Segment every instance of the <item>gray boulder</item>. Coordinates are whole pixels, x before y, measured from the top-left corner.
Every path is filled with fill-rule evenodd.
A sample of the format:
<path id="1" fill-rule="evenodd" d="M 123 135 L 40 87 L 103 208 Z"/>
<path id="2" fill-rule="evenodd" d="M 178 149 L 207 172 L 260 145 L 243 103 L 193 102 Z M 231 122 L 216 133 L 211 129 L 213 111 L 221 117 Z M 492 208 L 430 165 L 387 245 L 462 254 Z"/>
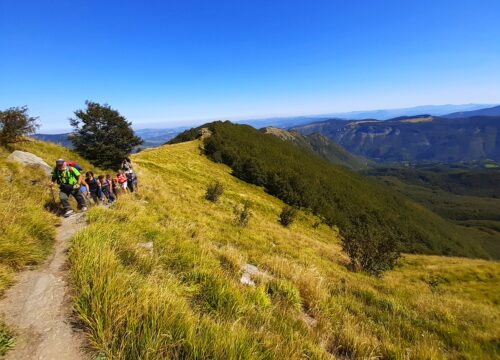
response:
<path id="1" fill-rule="evenodd" d="M 44 160 L 37 156 L 31 153 L 17 150 L 16 150 L 8 156 L 6 160 L 17 162 L 26 166 L 33 166 L 38 167 L 44 171 L 47 175 L 51 175 L 52 169 Z"/>

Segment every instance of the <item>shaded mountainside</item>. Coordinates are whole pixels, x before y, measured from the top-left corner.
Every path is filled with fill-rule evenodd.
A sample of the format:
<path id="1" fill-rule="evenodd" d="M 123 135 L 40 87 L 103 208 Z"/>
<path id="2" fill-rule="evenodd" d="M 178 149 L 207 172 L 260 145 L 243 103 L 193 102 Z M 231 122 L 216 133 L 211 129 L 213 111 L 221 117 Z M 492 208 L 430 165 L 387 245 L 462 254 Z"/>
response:
<path id="1" fill-rule="evenodd" d="M 213 161 L 225 163 L 231 167 L 235 176 L 248 182 L 263 186 L 271 194 L 276 196 L 289 204 L 308 209 L 323 217 L 327 224 L 338 226 L 342 234 L 357 229 L 360 221 L 374 230 L 383 232 L 386 237 L 401 240 L 405 251 L 411 252 L 471 256 L 499 257 L 490 243 L 476 238 L 462 228 L 445 220 L 419 205 L 393 192 L 379 183 L 349 171 L 343 167 L 335 166 L 315 155 L 289 143 L 272 136 L 266 135 L 249 126 L 237 125 L 227 122 L 215 122 L 204 126 L 212 130 L 212 136 L 205 140 L 205 152 Z M 197 130 L 193 129 L 180 135 L 173 143 L 196 138 Z"/>
<path id="2" fill-rule="evenodd" d="M 354 155 L 345 150 L 341 145 L 333 142 L 324 136 L 317 133 L 309 135 L 303 135 L 296 131 L 289 131 L 282 129 L 272 127 L 268 127 L 260 130 L 264 133 L 275 136 L 285 141 L 291 142 L 303 148 L 313 152 L 328 161 L 334 164 L 343 166 L 352 170 L 363 170 L 367 169 L 371 161 L 362 157 Z"/>
<path id="3" fill-rule="evenodd" d="M 455 119 L 440 118 L 427 115 L 383 121 L 370 120 L 358 121 L 343 121 L 336 120 L 314 123 L 294 128 L 294 130 L 307 134 L 318 132 L 341 145 L 349 152 L 383 162 L 418 161 L 429 161 L 452 162 L 488 159 L 500 160 L 500 117 L 475 117 Z"/>

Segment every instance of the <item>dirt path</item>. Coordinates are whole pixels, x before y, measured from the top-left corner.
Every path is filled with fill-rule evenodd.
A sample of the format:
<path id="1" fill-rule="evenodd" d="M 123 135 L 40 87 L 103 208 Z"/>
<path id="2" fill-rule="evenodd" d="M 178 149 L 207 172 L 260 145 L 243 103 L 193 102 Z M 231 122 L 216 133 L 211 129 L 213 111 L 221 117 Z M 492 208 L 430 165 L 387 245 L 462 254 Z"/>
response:
<path id="1" fill-rule="evenodd" d="M 84 342 L 83 334 L 74 332 L 69 321 L 70 313 L 70 306 L 68 297 L 67 274 L 66 263 L 70 237 L 79 229 L 84 226 L 83 214 L 77 214 L 63 220 L 61 226 L 57 229 L 57 233 L 54 252 L 42 267 L 35 270 L 22 272 L 18 277 L 17 283 L 6 292 L 5 296 L 0 302 L 0 310 L 7 325 L 15 331 L 15 347 L 6 354 L 5 360 L 29 360 L 27 359 L 46 360 L 85 359 L 86 357 L 81 349 Z"/>

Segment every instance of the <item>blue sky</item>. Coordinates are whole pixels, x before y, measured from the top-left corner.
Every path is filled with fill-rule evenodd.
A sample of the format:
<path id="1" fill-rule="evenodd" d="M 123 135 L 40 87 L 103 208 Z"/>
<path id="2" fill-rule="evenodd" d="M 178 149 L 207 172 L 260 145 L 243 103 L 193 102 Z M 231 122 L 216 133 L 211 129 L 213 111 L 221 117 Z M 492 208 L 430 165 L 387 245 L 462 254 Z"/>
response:
<path id="1" fill-rule="evenodd" d="M 237 119 L 264 116 L 309 114 L 448 103 L 500 103 L 500 0 L 443 1 L 363 0 L 295 1 L 291 0 L 205 1 L 107 1 L 81 0 L 47 1 L 0 0 L 0 110 L 12 106 L 28 105 L 33 115 L 38 115 L 45 131 L 66 128 L 73 111 L 83 107 L 85 99 L 110 103 L 138 127 L 159 123 L 170 126 L 216 119 Z"/>

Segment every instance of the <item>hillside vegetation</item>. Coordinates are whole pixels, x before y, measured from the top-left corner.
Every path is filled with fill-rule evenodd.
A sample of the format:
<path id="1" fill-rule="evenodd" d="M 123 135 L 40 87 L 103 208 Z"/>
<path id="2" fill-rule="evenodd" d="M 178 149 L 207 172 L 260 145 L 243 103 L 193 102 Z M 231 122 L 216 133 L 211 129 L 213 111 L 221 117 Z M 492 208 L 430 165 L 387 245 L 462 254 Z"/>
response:
<path id="1" fill-rule="evenodd" d="M 55 225 L 58 221 L 56 217 L 45 210 L 45 206 L 51 199 L 50 193 L 47 187 L 48 178 L 40 169 L 33 167 L 25 167 L 17 163 L 6 160 L 7 156 L 15 149 L 32 152 L 43 158 L 47 162 L 52 165 L 57 157 L 65 157 L 79 161 L 83 166 L 88 166 L 87 162 L 69 151 L 59 146 L 38 141 L 28 140 L 13 145 L 8 148 L 0 147 L 0 289 L 0 296 L 12 282 L 17 271 L 40 264 L 47 256 L 51 252 L 55 234 Z M 12 334 L 2 325 L 0 320 L 0 355 L 13 345 Z"/>
<path id="2" fill-rule="evenodd" d="M 401 241 L 403 250 L 409 252 L 482 257 L 498 257 L 500 254 L 485 252 L 480 241 L 463 235 L 459 228 L 416 203 L 398 195 L 377 182 L 349 171 L 342 167 L 335 166 L 309 152 L 275 137 L 264 134 L 249 126 L 237 125 L 227 122 L 216 122 L 207 125 L 213 134 L 205 140 L 205 153 L 216 162 L 223 162 L 231 167 L 235 176 L 249 182 L 265 187 L 266 191 L 289 204 L 311 210 L 323 218 L 326 224 L 338 227 L 343 235 L 353 234 L 360 228 L 360 224 L 392 240 Z M 174 142 L 195 137 L 196 131 L 192 130 L 180 135 Z"/>
<path id="3" fill-rule="evenodd" d="M 284 203 L 258 188 L 232 176 L 230 167 L 210 161 L 200 153 L 201 141 L 193 141 L 142 152 L 132 158 L 141 180 L 140 192 L 122 197 L 113 209 L 93 208 L 88 214 L 89 226 L 74 237 L 70 257 L 72 278 L 75 291 L 74 307 L 89 334 L 91 345 L 107 357 L 117 359 L 147 359 L 170 358 L 201 359 L 264 359 L 381 358 L 385 359 L 474 358 L 494 359 L 498 356 L 500 331 L 496 325 L 500 319 L 500 266 L 496 262 L 427 256 L 405 256 L 400 267 L 380 279 L 346 270 L 347 259 L 340 251 L 338 233 L 308 214 L 300 211 L 297 221 L 286 229 L 277 220 Z M 251 202 L 252 215 L 247 227 L 238 226 L 234 208 L 241 207 L 245 199 Z M 263 275 L 254 276 L 255 287 L 242 285 L 240 279 L 244 264 L 255 264 Z M 226 189 L 216 203 L 205 200 L 205 189 L 216 180 Z M 152 242 L 153 249 L 144 245 Z"/>

